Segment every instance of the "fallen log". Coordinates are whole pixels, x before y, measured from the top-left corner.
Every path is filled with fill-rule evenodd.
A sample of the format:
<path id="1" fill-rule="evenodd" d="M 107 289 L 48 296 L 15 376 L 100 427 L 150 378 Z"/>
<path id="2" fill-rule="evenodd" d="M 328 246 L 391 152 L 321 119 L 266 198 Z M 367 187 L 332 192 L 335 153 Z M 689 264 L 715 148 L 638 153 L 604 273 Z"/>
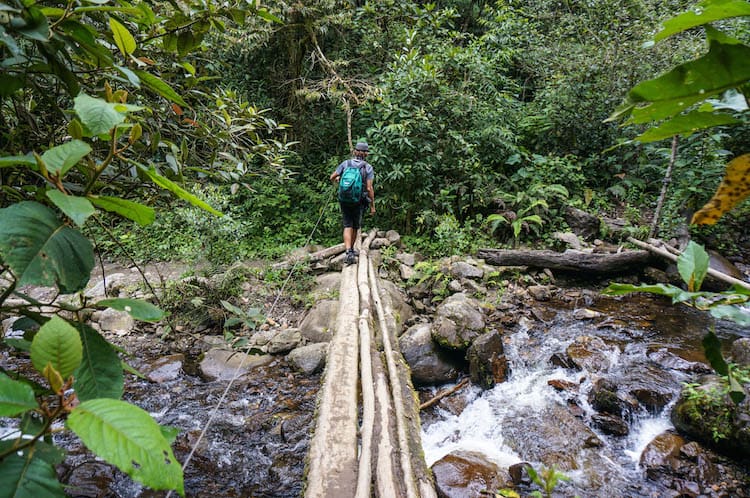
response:
<path id="1" fill-rule="evenodd" d="M 441 391 L 431 399 L 421 404 L 419 407 L 420 410 L 423 410 L 432 406 L 442 399 L 453 394 L 461 389 L 469 383 L 470 378 L 465 378 L 460 382 L 452 388 Z"/>
<path id="2" fill-rule="evenodd" d="M 314 263 L 342 253 L 345 251 L 345 245 L 341 243 L 307 255 L 300 259 L 292 259 L 286 260 L 273 264 L 272 268 L 276 270 L 292 268 L 296 263 L 305 262 Z"/>
<path id="3" fill-rule="evenodd" d="M 650 252 L 645 250 L 625 251 L 617 253 L 593 253 L 569 250 L 562 253 L 546 250 L 514 250 L 480 249 L 477 256 L 492 264 L 499 266 L 525 266 L 541 268 L 548 268 L 552 270 L 585 272 L 601 274 L 622 273 L 638 270 L 652 262 L 653 258 Z"/>

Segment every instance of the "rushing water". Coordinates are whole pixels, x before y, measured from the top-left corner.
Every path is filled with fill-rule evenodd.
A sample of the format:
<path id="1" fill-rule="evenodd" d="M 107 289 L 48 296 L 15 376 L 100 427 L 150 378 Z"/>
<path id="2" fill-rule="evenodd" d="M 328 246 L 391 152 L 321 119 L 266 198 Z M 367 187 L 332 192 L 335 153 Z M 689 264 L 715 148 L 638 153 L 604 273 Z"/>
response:
<path id="1" fill-rule="evenodd" d="M 672 428 L 669 413 L 683 382 L 690 380 L 690 373 L 654 363 L 665 354 L 680 361 L 673 353 L 691 361 L 703 359 L 699 341 L 706 331 L 707 318 L 703 315 L 665 305 L 664 300 L 641 297 L 630 301 L 603 300 L 589 304 L 598 313 L 594 319 L 583 320 L 574 318 L 575 310 L 557 309 L 547 323 L 523 325 L 506 337 L 505 352 L 512 372 L 508 380 L 485 392 L 476 388 L 462 395 L 468 397 L 468 405 L 458 416 L 442 408 L 425 422 L 422 435 L 425 455 L 429 465 L 456 451 L 478 452 L 502 468 L 524 461 L 538 468 L 549 454 L 565 453 L 572 461 L 561 460 L 571 481 L 559 487 L 564 496 L 661 496 L 662 491 L 655 482 L 647 480 L 638 464 L 642 451 L 654 437 Z M 628 436 L 616 437 L 603 434 L 588 422 L 595 411 L 589 404 L 588 395 L 596 379 L 603 377 L 625 384 L 649 370 L 659 388 L 671 394 L 672 401 L 664 408 L 650 412 L 644 409 L 631 415 Z M 549 359 L 555 355 L 562 355 L 577 336 L 597 336 L 612 348 L 605 356 L 606 370 L 593 373 L 555 366 Z M 591 430 L 600 441 L 591 451 L 582 439 Z M 564 381 L 578 389 L 559 391 L 549 385 L 548 381 Z M 575 408 L 575 417 L 569 417 L 571 405 Z"/>

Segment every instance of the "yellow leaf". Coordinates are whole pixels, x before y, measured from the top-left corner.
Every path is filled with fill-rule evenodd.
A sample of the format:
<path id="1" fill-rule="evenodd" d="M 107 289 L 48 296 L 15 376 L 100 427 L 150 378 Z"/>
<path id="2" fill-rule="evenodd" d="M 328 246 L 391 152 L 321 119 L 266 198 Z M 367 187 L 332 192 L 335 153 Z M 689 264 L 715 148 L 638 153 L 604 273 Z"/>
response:
<path id="1" fill-rule="evenodd" d="M 698 211 L 694 215 L 691 221 L 692 224 L 705 224 L 712 225 L 716 223 L 722 215 L 730 210 L 739 203 L 750 195 L 750 154 L 745 154 L 735 158 L 727 164 L 724 179 L 711 200 Z"/>
<path id="2" fill-rule="evenodd" d="M 51 388 L 55 393 L 59 393 L 64 385 L 64 381 L 60 373 L 53 367 L 51 363 L 46 363 L 48 364 L 44 367 L 43 374 L 50 384 Z"/>
<path id="3" fill-rule="evenodd" d="M 136 41 L 126 27 L 113 18 L 109 18 L 109 24 L 113 34 L 114 40 L 120 51 L 126 56 L 133 53 L 136 48 Z"/>

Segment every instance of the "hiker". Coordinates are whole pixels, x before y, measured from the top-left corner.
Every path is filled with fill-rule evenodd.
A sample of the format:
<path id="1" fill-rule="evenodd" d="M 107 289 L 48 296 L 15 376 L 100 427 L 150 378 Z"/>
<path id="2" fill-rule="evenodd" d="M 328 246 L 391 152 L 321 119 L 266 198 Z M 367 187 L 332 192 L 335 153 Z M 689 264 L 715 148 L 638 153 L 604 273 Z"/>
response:
<path id="1" fill-rule="evenodd" d="M 374 174 L 373 167 L 365 161 L 369 151 L 368 143 L 364 142 L 357 142 L 353 154 L 353 158 L 343 161 L 330 176 L 331 181 L 339 184 L 339 199 L 343 221 L 343 238 L 346 251 L 345 264 L 349 265 L 356 262 L 358 253 L 354 248 L 361 227 L 362 215 L 369 205 L 370 214 L 375 215 L 374 190 L 373 186 Z M 347 173 L 349 169 L 354 170 Z"/>

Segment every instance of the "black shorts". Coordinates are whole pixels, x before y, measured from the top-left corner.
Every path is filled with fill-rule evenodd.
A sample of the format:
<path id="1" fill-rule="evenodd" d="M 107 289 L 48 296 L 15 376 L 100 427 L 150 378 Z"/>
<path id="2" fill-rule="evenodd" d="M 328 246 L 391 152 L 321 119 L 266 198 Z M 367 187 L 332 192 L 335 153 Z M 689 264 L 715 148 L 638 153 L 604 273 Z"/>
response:
<path id="1" fill-rule="evenodd" d="M 346 228 L 350 228 L 359 229 L 361 226 L 362 217 L 366 206 L 362 203 L 356 204 L 340 203 L 343 221 L 343 226 Z"/>

